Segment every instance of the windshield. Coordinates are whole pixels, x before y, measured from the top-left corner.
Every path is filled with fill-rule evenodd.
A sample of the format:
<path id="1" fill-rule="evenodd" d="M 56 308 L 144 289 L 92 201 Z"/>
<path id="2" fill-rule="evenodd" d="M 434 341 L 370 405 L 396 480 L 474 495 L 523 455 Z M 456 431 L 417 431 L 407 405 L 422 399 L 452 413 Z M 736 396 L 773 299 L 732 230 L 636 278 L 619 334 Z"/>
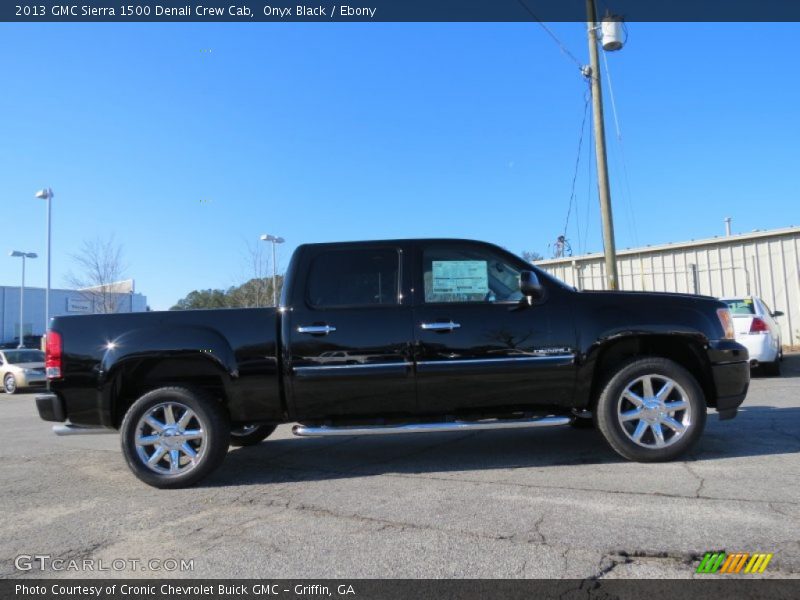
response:
<path id="1" fill-rule="evenodd" d="M 6 351 L 5 356 L 8 363 L 13 364 L 39 362 L 44 362 L 45 358 L 43 351 L 33 350 L 17 350 L 15 351 Z"/>
<path id="2" fill-rule="evenodd" d="M 755 309 L 753 300 L 749 298 L 745 298 L 741 299 L 732 299 L 724 300 L 730 310 L 732 315 L 751 315 L 755 314 Z"/>

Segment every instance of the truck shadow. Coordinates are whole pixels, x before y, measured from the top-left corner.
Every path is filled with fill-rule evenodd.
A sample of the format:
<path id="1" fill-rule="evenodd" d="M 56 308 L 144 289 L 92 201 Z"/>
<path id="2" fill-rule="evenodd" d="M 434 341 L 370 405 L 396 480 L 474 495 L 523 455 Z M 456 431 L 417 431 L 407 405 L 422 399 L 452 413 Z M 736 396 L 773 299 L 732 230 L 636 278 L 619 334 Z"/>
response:
<path id="1" fill-rule="evenodd" d="M 494 431 L 463 433 L 403 434 L 382 436 L 311 439 L 296 438 L 269 440 L 257 446 L 231 450 L 222 468 L 206 482 L 207 486 L 246 485 L 362 477 L 385 474 L 445 476 L 449 473 L 513 469 L 544 469 L 582 465 L 600 465 L 627 462 L 611 450 L 597 431 L 558 427 L 553 429 Z M 743 408 L 735 420 L 721 423 L 714 413 L 710 414 L 703 437 L 684 461 L 702 461 L 742 457 L 800 453 L 800 407 L 753 406 Z"/>

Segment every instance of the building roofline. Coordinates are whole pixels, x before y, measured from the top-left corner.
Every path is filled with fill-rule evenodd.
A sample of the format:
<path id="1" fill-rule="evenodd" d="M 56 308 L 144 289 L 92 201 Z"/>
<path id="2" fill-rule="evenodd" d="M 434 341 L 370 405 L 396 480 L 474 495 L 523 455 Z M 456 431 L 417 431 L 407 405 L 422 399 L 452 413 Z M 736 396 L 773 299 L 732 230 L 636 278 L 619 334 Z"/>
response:
<path id="1" fill-rule="evenodd" d="M 759 230 L 742 234 L 724 235 L 690 241 L 670 243 L 626 249 L 617 252 L 617 256 L 625 256 L 646 254 L 691 247 L 736 243 L 749 241 L 755 239 L 770 237 L 777 237 L 800 233 L 800 226 L 790 226 L 790 227 L 768 230 Z M 568 264 L 574 261 L 583 261 L 603 258 L 604 254 L 600 252 L 568 257 L 555 258 L 533 261 L 535 265 L 542 266 Z"/>

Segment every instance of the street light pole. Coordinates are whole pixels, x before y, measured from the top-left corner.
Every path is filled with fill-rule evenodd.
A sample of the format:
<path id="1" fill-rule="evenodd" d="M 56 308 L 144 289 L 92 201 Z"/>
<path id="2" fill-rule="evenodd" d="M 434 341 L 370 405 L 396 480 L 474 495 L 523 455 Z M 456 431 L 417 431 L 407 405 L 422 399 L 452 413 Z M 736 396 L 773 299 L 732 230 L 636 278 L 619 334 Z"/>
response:
<path id="1" fill-rule="evenodd" d="M 592 94 L 595 143 L 596 149 L 598 185 L 603 234 L 606 273 L 608 289 L 613 290 L 618 289 L 618 278 L 613 220 L 611 205 L 606 149 L 601 83 L 598 52 L 597 23 L 595 4 L 594 0 L 586 0 L 587 12 L 587 22 L 589 46 L 591 90 Z"/>
<path id="2" fill-rule="evenodd" d="M 45 199 L 47 203 L 47 218 L 46 222 L 47 230 L 46 261 L 46 268 L 47 272 L 46 277 L 45 316 L 45 322 L 44 333 L 46 336 L 49 325 L 50 311 L 49 307 L 50 301 L 51 271 L 51 201 L 54 195 L 52 189 L 48 187 L 36 192 L 35 197 L 41 199 Z"/>
<path id="3" fill-rule="evenodd" d="M 19 336 L 19 341 L 18 348 L 24 348 L 24 298 L 26 258 L 38 258 L 36 253 L 17 251 L 12 251 L 8 254 L 12 257 L 20 257 L 22 260 L 22 276 L 20 290 L 20 313 Z"/>
<path id="4" fill-rule="evenodd" d="M 272 283 L 273 291 L 273 305 L 277 307 L 277 274 L 276 251 L 276 244 L 284 243 L 285 241 L 282 237 L 270 235 L 271 234 L 264 234 L 259 237 L 263 241 L 267 241 L 272 243 L 273 273 Z"/>

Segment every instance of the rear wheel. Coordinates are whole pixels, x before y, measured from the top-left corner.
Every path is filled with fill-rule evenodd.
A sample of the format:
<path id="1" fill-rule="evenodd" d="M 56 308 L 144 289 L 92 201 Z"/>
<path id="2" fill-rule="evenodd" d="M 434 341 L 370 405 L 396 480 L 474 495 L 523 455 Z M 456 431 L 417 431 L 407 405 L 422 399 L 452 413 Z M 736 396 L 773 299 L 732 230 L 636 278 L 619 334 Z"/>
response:
<path id="1" fill-rule="evenodd" d="M 126 413 L 121 428 L 121 444 L 128 465 L 139 479 L 152 486 L 160 488 L 178 488 L 192 485 L 206 476 L 219 466 L 226 454 L 230 437 L 230 427 L 227 413 L 218 401 L 203 392 L 180 387 L 164 387 L 152 391 L 139 398 Z"/>
<path id="2" fill-rule="evenodd" d="M 628 459 L 643 462 L 665 461 L 674 459 L 685 452 L 697 441 L 703 430 L 706 418 L 706 406 L 703 392 L 696 380 L 687 370 L 671 360 L 653 357 L 633 360 L 620 367 L 605 386 L 598 400 L 596 411 L 597 424 L 607 441 L 617 453 Z"/>
<path id="3" fill-rule="evenodd" d="M 769 362 L 761 363 L 761 368 L 764 374 L 772 376 L 781 376 L 781 358 L 779 355 L 774 362 Z"/>
<path id="4" fill-rule="evenodd" d="M 248 446 L 257 444 L 264 440 L 276 430 L 276 425 L 271 425 L 262 424 L 260 425 L 248 425 L 231 429 L 230 446 Z"/>

